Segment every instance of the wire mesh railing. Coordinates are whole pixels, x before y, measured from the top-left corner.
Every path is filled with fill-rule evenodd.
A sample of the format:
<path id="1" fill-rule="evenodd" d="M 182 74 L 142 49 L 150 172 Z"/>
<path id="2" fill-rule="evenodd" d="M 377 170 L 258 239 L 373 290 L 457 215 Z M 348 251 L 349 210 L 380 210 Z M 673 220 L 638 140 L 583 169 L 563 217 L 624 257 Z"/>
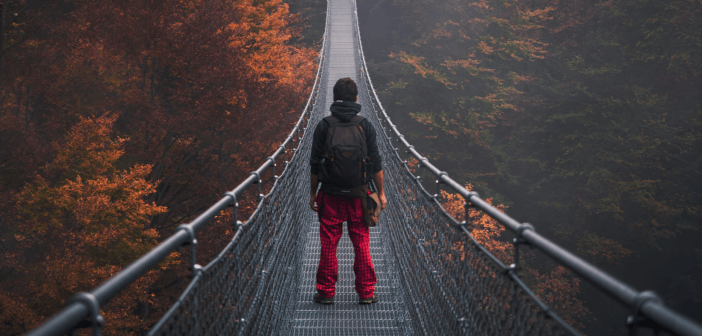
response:
<path id="1" fill-rule="evenodd" d="M 379 137 L 388 203 L 380 221 L 387 236 L 382 237 L 396 257 L 390 265 L 398 271 L 400 283 L 414 332 L 429 335 L 477 334 L 482 335 L 577 335 L 578 331 L 566 323 L 537 297 L 520 279 L 515 265 L 519 265 L 519 246 L 529 243 L 631 309 L 629 324 L 632 331 L 647 320 L 665 331 L 683 335 L 700 335 L 702 329 L 694 322 L 670 310 L 652 292 L 638 292 L 540 236 L 531 225 L 519 223 L 464 188 L 435 167 L 409 144 L 391 121 L 378 99 L 368 74 L 361 44 L 357 15 L 353 15 L 354 40 L 359 80 L 359 99 L 367 117 L 385 136 Z M 70 331 L 87 318 L 91 323 L 95 334 L 99 334 L 103 324 L 99 308 L 179 247 L 189 244 L 193 279 L 179 299 L 151 330 L 148 335 L 213 335 L 288 334 L 299 281 L 305 234 L 303 213 L 307 211 L 308 167 L 312 134 L 306 130 L 321 120 L 325 103 L 318 99 L 318 92 L 325 92 L 329 74 L 325 66 L 329 51 L 329 18 L 313 89 L 302 115 L 286 140 L 273 155 L 241 184 L 189 224 L 180 226 L 176 233 L 93 291 L 76 295 L 64 309 L 28 335 L 59 335 Z M 482 210 L 516 234 L 514 242 L 514 264 L 506 266 L 476 241 L 470 233 L 470 223 L 458 222 L 445 211 L 435 196 L 426 191 L 393 144 L 393 139 L 399 143 L 442 183 L 462 195 L 466 201 L 466 213 L 469 206 Z M 223 251 L 204 268 L 196 264 L 195 235 L 218 214 L 232 206 L 237 233 Z M 237 220 L 238 198 L 256 183 L 258 187 L 259 206 L 245 224 Z M 275 166 L 275 162 L 283 154 L 286 167 L 268 195 L 260 195 L 261 175 Z M 287 162 L 287 146 L 293 147 L 293 158 Z"/>
<path id="2" fill-rule="evenodd" d="M 273 154 L 243 182 L 190 223 L 179 226 L 174 234 L 91 292 L 82 292 L 75 295 L 62 310 L 26 335 L 59 335 L 75 332 L 78 325 L 92 327 L 94 335 L 100 335 L 104 322 L 99 309 L 173 252 L 184 246 L 190 246 L 190 265 L 193 277 L 186 290 L 166 314 L 152 329 L 149 334 L 186 334 L 207 335 L 269 333 L 275 331 L 289 306 L 284 292 L 294 291 L 298 280 L 299 253 L 289 254 L 303 246 L 296 237 L 302 224 L 300 209 L 306 206 L 295 194 L 307 181 L 299 175 L 307 171 L 309 152 L 299 148 L 308 148 L 311 136 L 306 130 L 309 125 L 319 119 L 319 113 L 311 113 L 316 109 L 323 108 L 316 98 L 318 92 L 325 89 L 321 71 L 324 67 L 327 40 L 326 35 L 319 55 L 317 75 L 309 98 L 301 116 L 286 139 Z M 233 239 L 221 253 L 204 268 L 196 263 L 196 234 L 216 216 L 231 207 L 236 228 Z M 258 188 L 259 205 L 249 220 L 244 223 L 237 220 L 238 200 L 254 183 Z M 271 168 L 276 181 L 267 196 L 261 195 L 261 176 Z M 275 176 L 276 162 L 282 155 L 285 167 L 280 177 Z M 291 149 L 293 156 L 288 163 L 288 153 Z M 275 274 L 276 280 L 271 282 L 271 274 Z"/>
<path id="3" fill-rule="evenodd" d="M 381 216 L 381 225 L 388 225 L 389 241 L 399 264 L 403 286 L 415 330 L 426 335 L 438 334 L 445 335 L 467 334 L 486 335 L 578 335 L 577 331 L 563 321 L 534 295 L 511 270 L 478 243 L 466 229 L 466 225 L 459 223 L 445 211 L 435 197 L 424 189 L 395 148 L 390 137 L 385 136 L 378 141 L 383 157 L 384 183 L 389 204 Z M 388 129 L 382 124 L 386 117 L 373 90 L 367 71 L 361 45 L 357 18 L 353 18 L 356 31 L 356 49 L 359 54 L 359 67 L 364 75 L 359 84 L 359 98 L 363 107 L 373 109 L 375 113 L 366 113 L 384 136 Z"/>
<path id="4" fill-rule="evenodd" d="M 300 280 L 301 258 L 305 244 L 304 239 L 306 235 L 303 210 L 308 208 L 307 199 L 299 196 L 309 193 L 309 160 L 312 137 L 312 132 L 304 132 L 293 157 L 269 194 L 261 197 L 261 203 L 245 224 L 239 223 L 235 236 L 222 252 L 199 273 L 178 301 L 150 331 L 148 335 L 277 335 L 286 326 L 294 308 L 294 300 Z M 324 108 L 324 101 L 317 99 L 317 93 L 324 92 L 326 85 L 324 80 L 325 56 L 329 46 L 325 35 L 314 88 L 310 99 L 315 99 L 305 129 L 321 120 L 320 110 Z"/>
<path id="5" fill-rule="evenodd" d="M 380 126 L 386 136 L 379 144 L 382 148 L 389 206 L 381 222 L 390 226 L 392 246 L 401 265 L 403 282 L 417 330 L 430 334 L 439 329 L 445 334 L 527 335 L 536 334 L 578 334 L 577 330 L 566 323 L 536 296 L 519 278 L 518 269 L 520 245 L 530 245 L 575 273 L 631 310 L 626 322 L 630 335 L 642 328 L 649 328 L 658 334 L 662 332 L 680 335 L 702 335 L 702 326 L 665 306 L 660 298 L 651 291 L 637 291 L 538 234 L 531 224 L 518 222 L 480 198 L 476 192 L 469 191 L 434 166 L 408 143 L 391 120 L 378 98 L 369 75 L 360 39 L 357 13 L 354 15 L 354 25 L 360 71 L 363 75 L 362 86 L 367 93 L 364 107 L 373 108 L 376 116 L 374 123 Z M 425 168 L 437 178 L 437 190 L 440 184 L 446 185 L 465 199 L 465 218 L 469 218 L 467 209 L 474 207 L 486 213 L 515 234 L 513 256 L 515 262 L 507 267 L 476 241 L 470 232 L 471 226 L 466 221 L 459 223 L 442 208 L 435 195 L 430 194 L 410 171 L 407 161 L 401 159 L 398 148 L 393 145 L 393 138 L 405 147 L 407 153 L 418 160 L 420 169 Z M 419 253 L 406 253 L 414 249 Z"/>

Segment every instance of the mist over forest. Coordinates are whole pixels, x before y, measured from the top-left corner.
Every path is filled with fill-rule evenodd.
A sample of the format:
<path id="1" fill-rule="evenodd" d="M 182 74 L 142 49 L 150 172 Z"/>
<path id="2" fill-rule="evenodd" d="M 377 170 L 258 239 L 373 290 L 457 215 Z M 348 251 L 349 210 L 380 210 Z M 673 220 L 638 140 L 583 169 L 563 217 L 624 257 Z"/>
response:
<path id="1" fill-rule="evenodd" d="M 652 290 L 663 297 L 666 304 L 696 321 L 702 320 L 702 251 L 698 242 L 702 239 L 702 127 L 702 5 L 692 1 L 545 1 L 357 0 L 359 25 L 370 76 L 387 112 L 411 144 L 454 179 L 471 185 L 479 194 L 507 207 L 508 214 L 520 221 L 532 223 L 541 234 L 639 290 Z M 553 291 L 538 284 L 547 274 L 555 274 L 555 263 L 534 250 L 523 266 L 530 271 L 520 274 L 548 304 L 566 303 L 559 313 L 573 316 L 583 332 L 591 335 L 624 334 L 628 310 L 581 280 L 574 298 L 548 300 Z M 305 38 L 323 33 L 324 16 L 325 1 L 300 1 L 310 7 Z M 559 275 L 564 284 L 573 284 L 574 277 L 568 273 Z M 425 174 L 426 188 L 433 190 L 433 177 Z M 512 233 L 505 233 L 501 241 L 511 241 Z"/>
<path id="2" fill-rule="evenodd" d="M 520 221 L 533 223 L 537 231 L 637 289 L 656 291 L 669 306 L 698 321 L 702 320 L 702 233 L 702 26 L 702 3 L 691 1 L 589 1 L 569 0 L 497 1 L 405 0 L 358 1 L 358 14 L 365 56 L 369 63 L 369 73 L 386 110 L 411 144 L 454 179 L 472 185 L 479 194 L 507 207 L 507 213 Z M 582 281 L 577 297 L 590 312 L 579 318 L 590 335 L 624 334 L 627 310 Z M 545 273 L 556 265 L 536 253 L 523 265 Z"/>
<path id="3" fill-rule="evenodd" d="M 532 223 L 538 232 L 639 290 L 655 290 L 671 308 L 702 322 L 702 81 L 702 2 L 689 0 L 586 1 L 582 0 L 357 0 L 361 38 L 371 77 L 385 109 L 411 144 L 454 179 L 476 190 L 519 221 Z M 312 84 L 325 23 L 326 0 L 126 1 L 3 1 L 0 76 L 0 335 L 22 335 L 58 311 L 75 292 L 92 289 L 173 233 L 176 225 L 189 221 L 242 180 L 279 145 L 302 110 Z M 628 310 L 535 251 L 527 252 L 520 275 L 539 297 L 587 335 L 624 334 Z M 101 309 L 113 334 L 142 334 L 166 312 L 190 281 L 187 249 L 173 255 Z M 198 235 L 198 263 L 207 264 L 233 237 L 230 215 L 223 214 Z M 254 194 L 239 201 L 242 219 L 257 205 Z M 460 209 L 461 200 L 451 195 L 444 198 L 446 210 Z M 490 247 L 504 246 L 513 236 L 505 233 Z M 425 173 L 424 180 L 432 188 L 434 178 Z"/>

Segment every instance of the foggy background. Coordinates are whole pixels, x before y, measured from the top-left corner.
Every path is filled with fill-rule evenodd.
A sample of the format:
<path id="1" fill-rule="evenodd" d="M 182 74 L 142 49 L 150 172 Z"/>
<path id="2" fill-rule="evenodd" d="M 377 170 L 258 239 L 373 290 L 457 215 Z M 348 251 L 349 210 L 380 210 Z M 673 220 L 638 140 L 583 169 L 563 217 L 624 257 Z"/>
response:
<path id="1" fill-rule="evenodd" d="M 661 295 L 667 305 L 697 321 L 702 321 L 702 260 L 700 218 L 702 181 L 699 168 L 702 149 L 700 138 L 700 60 L 699 4 L 642 1 L 633 6 L 623 2 L 591 3 L 580 1 L 530 1 L 526 3 L 479 1 L 357 1 L 363 46 L 372 80 L 389 115 L 416 148 L 457 181 L 471 184 L 483 197 L 508 206 L 507 212 L 518 221 L 533 223 L 537 231 L 638 290 L 652 290 Z M 582 281 L 578 298 L 591 313 L 581 317 L 586 335 L 624 334 L 627 309 Z M 305 42 L 319 41 L 323 30 L 325 1 L 301 1 L 295 4 L 309 7 Z M 535 251 L 527 256 L 526 266 L 547 273 L 555 264 Z M 509 49 L 516 41 L 530 43 L 531 49 Z M 458 61 L 472 60 L 479 64 L 461 68 Z M 471 99 L 471 95 L 487 97 L 491 99 Z M 503 46 L 504 54 L 495 56 Z"/>

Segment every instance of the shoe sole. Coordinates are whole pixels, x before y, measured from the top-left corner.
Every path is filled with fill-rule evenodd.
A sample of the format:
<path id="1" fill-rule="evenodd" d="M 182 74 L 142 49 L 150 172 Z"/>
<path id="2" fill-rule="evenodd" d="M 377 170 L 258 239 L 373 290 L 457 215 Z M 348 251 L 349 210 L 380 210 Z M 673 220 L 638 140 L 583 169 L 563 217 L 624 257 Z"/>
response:
<path id="1" fill-rule="evenodd" d="M 359 300 L 359 304 L 368 304 L 377 303 L 378 301 L 378 299 L 374 299 L 376 300 Z"/>
<path id="2" fill-rule="evenodd" d="M 312 300 L 316 303 L 323 304 L 333 304 L 334 302 L 334 300 L 322 300 L 314 299 Z"/>

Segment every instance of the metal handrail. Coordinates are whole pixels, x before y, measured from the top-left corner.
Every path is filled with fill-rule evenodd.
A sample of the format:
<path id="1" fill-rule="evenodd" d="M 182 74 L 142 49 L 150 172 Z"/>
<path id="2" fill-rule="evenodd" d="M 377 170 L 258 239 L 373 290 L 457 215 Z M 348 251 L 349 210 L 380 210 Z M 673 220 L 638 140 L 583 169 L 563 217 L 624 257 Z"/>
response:
<path id="1" fill-rule="evenodd" d="M 318 87 L 327 38 L 326 32 L 319 56 L 319 63 L 312 91 L 301 116 L 290 134 L 271 157 L 239 185 L 190 223 L 179 226 L 174 234 L 104 283 L 89 293 L 78 293 L 63 310 L 32 331 L 27 335 L 59 335 L 70 331 L 86 318 L 90 318 L 96 334 L 100 332 L 103 323 L 98 309 L 178 248 L 184 245 L 190 245 L 193 250 L 190 261 L 193 277 L 189 288 L 202 277 L 202 267 L 196 264 L 194 249 L 196 243 L 195 234 L 211 221 L 216 214 L 233 204 L 235 217 L 238 208 L 237 200 L 248 188 L 257 183 L 260 189 L 260 176 L 270 168 L 275 169 L 275 160 L 283 153 L 287 164 L 287 146 L 292 143 L 294 152 L 295 138 L 300 131 L 306 116 L 310 113 L 310 105 Z M 437 183 L 444 183 L 463 196 L 467 204 L 482 210 L 517 235 L 521 242 L 530 244 L 571 270 L 604 292 L 629 308 L 631 312 L 627 323 L 636 327 L 640 317 L 646 317 L 658 325 L 677 334 L 684 335 L 702 335 L 702 326 L 665 306 L 660 298 L 649 291 L 639 292 L 538 234 L 529 223 L 520 223 L 481 199 L 477 193 L 469 191 L 449 177 L 447 173 L 439 170 L 409 144 L 391 121 L 378 98 L 369 76 L 363 76 L 368 83 L 372 96 L 379 107 L 386 123 L 390 125 L 399 142 L 405 145 L 407 152 L 419 160 L 421 167 L 426 168 L 437 177 Z M 487 251 L 482 248 L 496 263 L 509 271 L 508 275 L 520 285 L 525 287 L 511 267 L 506 267 Z M 367 67 L 360 43 L 360 30 L 356 24 L 363 70 L 367 73 Z M 230 244 L 235 244 L 243 229 L 241 225 L 237 225 L 236 233 Z M 456 223 L 458 228 L 470 236 L 466 223 Z M 179 300 L 171 308 L 166 316 L 177 308 Z M 276 189 L 277 179 L 272 188 Z M 556 315 L 551 316 L 558 319 Z"/>
<path id="2" fill-rule="evenodd" d="M 437 184 L 441 183 L 446 185 L 461 195 L 468 204 L 483 211 L 517 235 L 522 244 L 529 244 L 569 269 L 605 293 L 630 309 L 630 314 L 627 318 L 627 325 L 634 328 L 643 321 L 641 317 L 649 319 L 657 325 L 678 335 L 702 335 L 702 326 L 696 322 L 686 317 L 666 306 L 660 297 L 651 291 L 644 291 L 640 292 L 542 236 L 528 223 L 520 223 L 506 214 L 480 198 L 477 192 L 470 191 L 449 177 L 447 173 L 436 168 L 409 143 L 392 122 L 379 100 L 369 75 L 362 78 L 368 82 L 372 95 L 381 112 L 383 117 L 399 141 L 406 147 L 408 152 L 418 160 L 422 168 L 427 168 L 437 179 Z M 367 67 L 362 48 L 359 42 L 359 51 L 364 71 L 368 73 Z M 465 222 L 458 228 L 469 234 Z M 360 28 L 356 25 L 357 33 L 360 41 Z M 357 11 L 355 14 L 357 23 Z M 385 136 L 392 140 L 383 132 Z"/>
<path id="3" fill-rule="evenodd" d="M 293 156 L 295 151 L 295 139 L 301 131 L 306 133 L 307 127 L 302 127 L 304 120 L 312 111 L 310 105 L 318 90 L 327 37 L 325 32 L 322 48 L 318 56 L 318 67 L 315 80 L 309 97 L 301 116 L 286 139 L 278 148 L 272 156 L 267 158 L 265 162 L 232 191 L 228 192 L 216 203 L 188 224 L 180 225 L 174 234 L 89 293 L 82 292 L 77 294 L 69 301 L 65 308 L 36 328 L 30 331 L 26 336 L 53 335 L 61 335 L 71 331 L 84 319 L 90 318 L 95 335 L 99 335 L 104 322 L 99 312 L 100 308 L 173 252 L 185 245 L 190 245 L 192 249 L 190 262 L 193 273 L 193 278 L 191 282 L 196 282 L 200 277 L 203 268 L 195 263 L 195 234 L 203 228 L 218 214 L 232 204 L 234 208 L 234 221 L 238 224 L 232 243 L 243 229 L 241 223 L 237 219 L 238 198 L 250 187 L 257 183 L 259 187 L 259 193 L 258 198 L 260 202 L 260 176 L 270 168 L 275 169 L 275 161 L 281 154 L 285 154 L 285 164 L 287 168 L 287 146 L 292 143 Z M 277 186 L 277 178 L 271 191 Z M 285 168 L 281 175 L 285 174 Z"/>
<path id="4" fill-rule="evenodd" d="M 176 313 L 178 309 L 183 303 L 190 292 L 195 287 L 196 283 L 200 278 L 192 280 L 189 286 L 183 292 L 175 303 L 150 330 L 147 336 L 155 335 L 166 323 L 171 316 Z M 211 268 L 217 263 L 219 259 L 223 258 L 232 245 L 236 244 L 243 233 L 243 224 L 237 221 L 237 228 L 230 242 L 203 270 L 203 272 L 207 272 Z M 315 93 L 321 70 L 324 66 L 324 53 L 326 48 L 327 40 L 326 29 L 323 39 L 322 49 L 318 57 L 318 68 L 314 85 L 307 104 L 306 109 Z M 251 219 L 255 216 L 260 209 L 259 206 L 256 211 L 252 214 Z M 277 185 L 277 182 L 269 193 L 269 195 L 273 193 Z M 260 195 L 260 188 L 258 198 L 260 203 L 264 197 Z M 270 160 L 274 157 L 270 157 L 266 160 Z M 325 25 L 328 24 L 328 17 Z"/>

